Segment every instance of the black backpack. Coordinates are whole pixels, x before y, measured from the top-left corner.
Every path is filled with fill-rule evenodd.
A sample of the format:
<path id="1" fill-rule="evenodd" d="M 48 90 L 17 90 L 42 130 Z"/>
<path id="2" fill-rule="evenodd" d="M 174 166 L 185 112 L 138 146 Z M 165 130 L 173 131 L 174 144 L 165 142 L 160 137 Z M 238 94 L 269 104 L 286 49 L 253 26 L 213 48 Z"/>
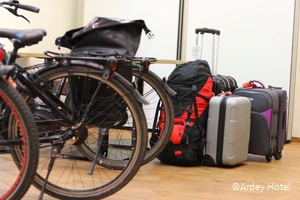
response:
<path id="1" fill-rule="evenodd" d="M 209 66 L 207 62 L 203 60 L 196 60 L 178 66 L 169 76 L 167 83 L 177 94 L 176 96 L 171 96 L 174 107 L 175 116 L 173 129 L 171 137 L 167 146 L 158 157 L 161 162 L 166 164 L 182 166 L 195 166 L 200 164 L 204 157 L 203 153 L 205 144 L 205 133 L 208 115 L 208 107 L 209 101 L 212 96 L 213 81 Z M 159 118 L 158 127 L 159 130 L 163 130 L 164 124 L 164 111 L 162 111 Z M 152 137 L 150 143 L 155 143 L 155 137 Z"/>

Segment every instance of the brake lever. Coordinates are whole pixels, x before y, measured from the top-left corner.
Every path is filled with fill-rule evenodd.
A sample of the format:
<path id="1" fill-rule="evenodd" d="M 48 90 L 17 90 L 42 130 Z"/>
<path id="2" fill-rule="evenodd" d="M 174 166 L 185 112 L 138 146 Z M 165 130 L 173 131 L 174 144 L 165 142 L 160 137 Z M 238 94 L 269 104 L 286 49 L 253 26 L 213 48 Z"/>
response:
<path id="1" fill-rule="evenodd" d="M 17 14 L 16 16 L 19 17 L 23 18 L 25 20 L 29 23 L 30 23 L 29 18 L 28 20 L 25 16 Z"/>
<path id="2" fill-rule="evenodd" d="M 26 16 L 20 15 L 17 13 L 17 7 L 14 9 L 6 7 L 3 7 L 6 9 L 11 13 L 16 16 L 19 17 L 23 18 L 24 19 L 29 23 L 31 22 L 25 17 Z"/>

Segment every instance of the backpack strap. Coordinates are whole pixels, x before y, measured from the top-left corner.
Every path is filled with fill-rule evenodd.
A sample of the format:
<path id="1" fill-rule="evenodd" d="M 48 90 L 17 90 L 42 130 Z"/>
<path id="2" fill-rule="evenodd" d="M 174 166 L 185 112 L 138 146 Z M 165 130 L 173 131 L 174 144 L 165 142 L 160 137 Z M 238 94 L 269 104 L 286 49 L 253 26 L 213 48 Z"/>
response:
<path id="1" fill-rule="evenodd" d="M 189 127 L 190 126 L 191 116 L 191 115 L 193 111 L 192 107 L 194 106 L 195 112 L 197 117 L 198 115 L 198 111 L 196 103 L 196 94 L 197 96 L 196 86 L 194 85 L 192 85 L 192 89 L 191 96 L 192 96 L 189 106 L 188 111 L 187 109 L 188 114 L 186 122 L 186 127 Z M 186 135 L 186 144 L 189 144 L 189 135 Z"/>
<path id="2" fill-rule="evenodd" d="M 196 97 L 199 97 L 203 99 L 208 102 L 210 101 L 210 99 L 202 95 L 197 92 L 197 89 L 195 85 L 192 85 L 192 90 L 191 95 L 192 97 L 189 105 L 189 109 L 187 110 L 188 114 L 186 122 L 186 126 L 190 126 L 191 116 L 193 109 L 192 111 L 192 106 L 194 106 L 194 109 L 196 117 L 200 117 L 198 115 L 198 109 L 197 104 Z"/>
<path id="3" fill-rule="evenodd" d="M 210 99 L 198 93 L 195 95 L 197 96 L 208 102 L 210 101 Z"/>
<path id="4" fill-rule="evenodd" d="M 189 107 L 187 111 L 188 113 L 186 123 L 186 127 L 189 127 L 192 120 L 194 121 L 191 117 L 193 111 L 193 107 L 194 105 L 194 109 L 196 118 L 200 117 L 199 116 L 198 113 L 198 109 L 197 104 L 196 97 L 200 97 L 201 98 L 207 102 L 211 101 L 210 100 L 210 99 L 198 93 L 196 85 L 192 85 L 192 90 L 191 95 L 192 97 L 189 104 Z M 189 144 L 189 136 L 187 133 L 186 138 L 186 144 Z M 196 119 L 195 122 L 196 124 Z"/>
<path id="5" fill-rule="evenodd" d="M 190 100 L 189 107 L 187 111 L 188 113 L 186 122 L 186 126 L 189 127 L 190 125 L 192 110 L 192 106 L 193 106 L 195 101 L 196 101 L 195 99 L 196 95 L 194 89 L 195 91 L 195 85 L 192 86 L 192 90 L 191 94 L 192 98 Z"/>
<path id="6" fill-rule="evenodd" d="M 205 139 L 206 138 L 202 137 L 199 142 L 198 145 L 198 149 L 197 153 L 198 155 L 197 154 L 199 161 L 200 159 L 200 161 L 204 159 L 205 156 L 203 150 L 204 152 L 205 144 Z"/>
<path id="7" fill-rule="evenodd" d="M 205 139 L 206 138 L 202 137 L 199 142 L 195 143 L 192 143 L 188 145 L 184 144 L 180 144 L 172 145 L 169 143 L 168 142 L 167 149 L 170 151 L 174 151 L 172 152 L 179 151 L 181 151 L 184 155 L 184 153 L 188 153 L 190 151 L 196 151 L 197 153 L 197 158 L 200 162 L 201 161 L 204 159 L 204 151 L 203 153 L 205 146 Z"/>
<path id="8" fill-rule="evenodd" d="M 199 144 L 197 143 L 192 143 L 188 145 L 184 144 L 175 144 L 177 145 L 171 144 L 169 142 L 168 146 L 168 150 L 171 151 L 177 151 L 179 150 L 183 152 L 184 153 L 188 152 L 190 150 L 195 150 L 199 148 Z"/>

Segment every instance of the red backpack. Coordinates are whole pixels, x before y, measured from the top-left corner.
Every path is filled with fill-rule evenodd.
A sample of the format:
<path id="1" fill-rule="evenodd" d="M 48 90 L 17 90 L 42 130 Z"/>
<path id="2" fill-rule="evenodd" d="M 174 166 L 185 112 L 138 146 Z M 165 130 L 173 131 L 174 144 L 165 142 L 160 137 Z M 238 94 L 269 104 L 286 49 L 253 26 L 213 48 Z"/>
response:
<path id="1" fill-rule="evenodd" d="M 196 60 L 178 66 L 169 76 L 167 83 L 177 94 L 176 96 L 171 96 L 174 107 L 175 116 L 173 130 L 168 144 L 158 158 L 162 163 L 173 165 L 190 166 L 199 165 L 204 157 L 203 153 L 205 144 L 205 133 L 208 116 L 208 111 L 209 101 L 213 94 L 212 90 L 213 86 L 213 81 L 209 66 L 207 62 L 203 60 Z M 158 126 L 159 130 L 163 130 L 165 118 L 163 110 L 159 118 Z M 152 141 L 150 143 L 155 142 L 156 141 Z M 153 140 L 154 137 L 150 138 Z"/>

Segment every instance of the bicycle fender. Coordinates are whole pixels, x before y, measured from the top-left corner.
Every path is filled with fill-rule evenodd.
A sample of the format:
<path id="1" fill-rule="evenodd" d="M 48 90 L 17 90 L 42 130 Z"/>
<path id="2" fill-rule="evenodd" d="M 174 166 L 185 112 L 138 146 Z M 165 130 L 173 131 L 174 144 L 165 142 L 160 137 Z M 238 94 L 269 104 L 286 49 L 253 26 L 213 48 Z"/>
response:
<path id="1" fill-rule="evenodd" d="M 134 96 L 137 100 L 139 102 L 143 104 L 148 105 L 150 104 L 138 91 L 137 89 L 133 87 L 133 84 L 132 86 L 128 80 L 127 80 L 122 76 L 116 72 L 114 72 L 113 75 L 114 76 L 128 89 L 132 92 Z"/>
<path id="2" fill-rule="evenodd" d="M 171 88 L 167 85 L 166 81 L 165 81 L 158 76 L 158 75 L 153 72 L 149 70 L 150 71 L 145 72 L 151 74 L 151 76 L 155 77 L 155 79 L 161 83 L 170 96 L 175 96 L 177 93 Z"/>
<path id="3" fill-rule="evenodd" d="M 138 91 L 136 88 L 134 88 L 132 84 L 122 76 L 116 72 L 113 72 L 112 75 L 116 77 L 127 89 L 131 91 L 134 96 L 137 100 L 139 102 L 143 104 L 148 105 L 150 104 Z M 71 60 L 69 61 L 71 65 L 83 65 L 88 66 L 95 69 L 104 71 L 104 67 L 101 65 L 94 62 L 89 61 L 75 60 Z"/>
<path id="4" fill-rule="evenodd" d="M 64 63 L 57 64 L 43 68 L 36 73 L 38 74 L 45 70 L 48 70 L 49 68 L 58 67 L 61 65 L 66 66 L 70 65 L 70 66 L 74 65 L 85 66 L 90 67 L 97 70 L 104 71 L 104 69 L 105 69 L 103 65 L 90 61 L 78 60 L 70 60 L 66 61 L 62 62 Z M 115 72 L 113 72 L 112 75 L 116 77 L 129 91 L 131 91 L 134 96 L 137 100 L 139 102 L 146 105 L 149 105 L 149 102 L 139 93 L 137 89 L 135 89 L 131 83 L 119 74 Z"/>

